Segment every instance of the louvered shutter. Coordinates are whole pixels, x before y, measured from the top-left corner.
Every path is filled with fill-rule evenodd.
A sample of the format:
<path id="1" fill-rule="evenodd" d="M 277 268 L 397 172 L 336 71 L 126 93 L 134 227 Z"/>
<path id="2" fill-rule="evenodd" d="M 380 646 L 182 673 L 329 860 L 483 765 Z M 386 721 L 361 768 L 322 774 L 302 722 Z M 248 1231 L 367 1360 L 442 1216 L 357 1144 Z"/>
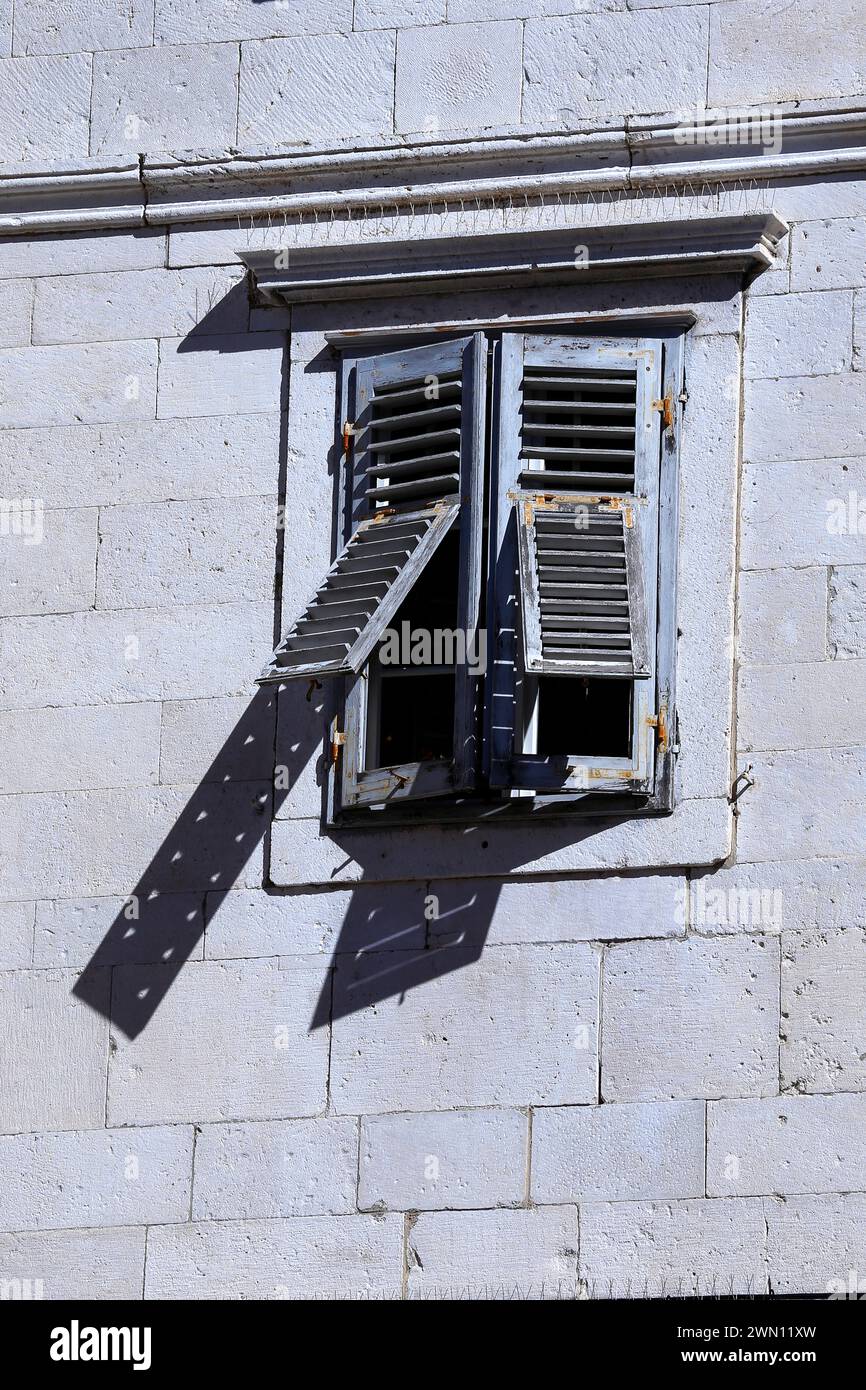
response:
<path id="1" fill-rule="evenodd" d="M 343 675 L 359 672 L 394 613 L 458 515 L 459 506 L 442 504 L 405 515 L 372 517 L 362 522 L 343 548 L 304 613 L 279 644 L 258 682 Z"/>
<path id="2" fill-rule="evenodd" d="M 457 629 L 464 634 L 467 648 L 476 649 L 480 597 L 486 397 L 486 343 L 482 333 L 345 362 L 342 404 L 352 428 L 351 445 L 344 458 L 345 531 L 362 526 L 370 516 L 384 517 L 386 525 L 405 523 L 408 517 L 437 513 L 442 516 L 442 534 L 455 525 L 459 529 Z M 364 752 L 369 715 L 365 674 L 350 682 L 346 697 L 345 730 L 351 754 L 342 759 L 342 805 L 354 806 L 442 795 L 472 786 L 476 775 L 479 683 L 463 664 L 454 671 L 453 758 L 367 769 Z M 377 623 L 377 638 L 427 562 L 407 565 L 396 604 L 389 604 L 387 620 Z"/>
<path id="3" fill-rule="evenodd" d="M 491 782 L 500 787 L 572 790 L 576 773 L 589 767 L 593 791 L 646 787 L 651 776 L 649 731 L 654 713 L 658 570 L 660 423 L 663 344 L 655 340 L 582 338 L 577 335 L 504 334 L 498 360 L 499 418 L 496 476 L 494 615 L 495 642 L 493 708 L 488 734 Z M 536 679 L 551 675 L 634 680 L 632 707 L 632 758 L 541 757 L 525 750 L 522 719 Z"/>
<path id="4" fill-rule="evenodd" d="M 483 396 L 475 390 L 473 373 L 467 371 L 467 354 L 477 355 L 479 345 L 474 337 L 396 353 L 383 354 L 346 365 L 345 375 L 354 372 L 353 414 L 343 441 L 346 447 L 344 478 L 347 508 L 343 530 L 349 537 L 304 611 L 282 639 L 258 681 L 264 683 L 355 674 L 361 670 L 389 622 L 464 508 L 471 472 L 480 467 Z M 480 517 L 480 501 L 474 497 L 460 549 L 468 554 L 475 516 Z M 480 520 L 475 524 L 476 540 L 480 532 Z"/>
<path id="5" fill-rule="evenodd" d="M 527 671 L 554 674 L 644 678 L 650 675 L 643 573 L 640 549 L 641 504 L 613 499 L 607 503 L 555 501 L 540 497 L 516 500 L 525 664 Z"/>

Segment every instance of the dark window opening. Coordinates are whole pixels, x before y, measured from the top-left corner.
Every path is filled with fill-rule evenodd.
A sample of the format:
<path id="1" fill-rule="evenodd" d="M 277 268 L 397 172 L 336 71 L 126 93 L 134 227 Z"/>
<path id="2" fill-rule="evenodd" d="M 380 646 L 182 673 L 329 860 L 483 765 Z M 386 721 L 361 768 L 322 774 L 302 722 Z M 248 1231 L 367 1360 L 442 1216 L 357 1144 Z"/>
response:
<path id="1" fill-rule="evenodd" d="M 457 649 L 459 531 L 456 527 L 447 535 L 391 621 L 370 668 L 371 688 L 369 708 L 372 716 L 367 767 L 392 767 L 400 764 L 452 758 L 455 694 L 454 658 Z"/>
<path id="2" fill-rule="evenodd" d="M 454 675 L 446 674 L 407 678 L 385 676 L 382 680 L 380 695 L 380 749 L 381 765 L 386 767 L 437 759 L 448 759 L 452 756 L 455 689 Z"/>
<path id="3" fill-rule="evenodd" d="M 607 678 L 542 676 L 538 680 L 538 721 L 537 752 L 542 755 L 564 755 L 591 757 L 630 757 L 632 742 L 632 681 Z"/>

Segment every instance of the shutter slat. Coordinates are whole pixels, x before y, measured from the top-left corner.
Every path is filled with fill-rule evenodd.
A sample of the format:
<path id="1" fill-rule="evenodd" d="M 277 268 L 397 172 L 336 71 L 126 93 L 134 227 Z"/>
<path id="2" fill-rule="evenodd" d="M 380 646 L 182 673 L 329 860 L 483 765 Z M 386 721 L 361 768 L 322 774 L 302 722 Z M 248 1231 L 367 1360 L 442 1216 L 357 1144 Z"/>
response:
<path id="1" fill-rule="evenodd" d="M 633 482 L 631 475 L 623 472 L 591 470 L 565 471 L 545 468 L 536 470 L 532 469 L 522 469 L 519 475 L 520 486 L 530 490 L 569 491 L 584 491 L 590 488 L 601 493 L 619 495 L 628 492 Z"/>
<path id="2" fill-rule="evenodd" d="M 370 445 L 371 452 L 377 456 L 383 455 L 388 456 L 398 453 L 411 452 L 418 453 L 422 448 L 425 453 L 430 453 L 430 445 L 447 444 L 451 446 L 448 452 L 454 453 L 459 449 L 460 437 L 459 427 L 450 429 L 430 430 L 387 440 L 375 440 Z"/>
<path id="3" fill-rule="evenodd" d="M 459 469 L 459 453 L 454 451 L 436 453 L 404 461 L 390 460 L 387 465 L 376 465 L 363 470 L 363 476 L 368 477 L 380 476 L 389 478 L 432 472 L 442 473 L 444 466 L 451 465 L 453 470 Z"/>
<path id="4" fill-rule="evenodd" d="M 587 436 L 601 436 L 634 437 L 635 430 L 634 424 L 606 425 L 584 424 L 572 420 L 566 423 L 552 422 L 534 423 L 525 419 L 526 412 L 524 410 L 524 437 L 528 434 L 537 434 L 572 437 Z M 633 422 L 634 413 L 632 408 L 631 417 Z"/>
<path id="5" fill-rule="evenodd" d="M 443 407 L 431 402 L 428 408 L 389 415 L 377 415 L 370 425 L 373 430 L 408 427 L 421 423 L 429 426 L 441 420 L 449 422 L 460 417 L 461 408 L 459 401 Z M 384 400 L 390 401 L 390 396 Z"/>
<path id="6" fill-rule="evenodd" d="M 391 504 L 407 499 L 426 499 L 432 493 L 439 498 L 457 492 L 459 488 L 459 473 L 414 479 L 396 484 L 384 483 L 365 489 L 365 497 L 376 498 L 382 505 Z"/>

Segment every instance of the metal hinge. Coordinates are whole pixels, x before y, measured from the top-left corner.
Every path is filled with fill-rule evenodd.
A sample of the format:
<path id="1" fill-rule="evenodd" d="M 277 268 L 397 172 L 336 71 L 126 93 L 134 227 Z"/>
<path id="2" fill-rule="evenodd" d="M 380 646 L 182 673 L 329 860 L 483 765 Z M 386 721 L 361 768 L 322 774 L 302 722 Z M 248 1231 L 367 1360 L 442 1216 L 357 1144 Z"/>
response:
<path id="1" fill-rule="evenodd" d="M 332 764 L 336 766 L 339 756 L 339 749 L 346 744 L 346 733 L 335 729 L 333 735 L 331 745 L 331 756 Z"/>
<path id="2" fill-rule="evenodd" d="M 755 780 L 751 775 L 753 768 L 752 763 L 747 763 L 746 767 L 737 774 L 733 781 L 728 799 L 734 815 L 739 815 L 738 803 L 743 794 L 750 788 L 755 785 Z"/>
<path id="3" fill-rule="evenodd" d="M 673 400 L 672 396 L 669 392 L 664 398 L 651 401 L 652 409 L 661 412 L 663 417 L 663 427 L 672 431 L 674 422 L 673 413 Z"/>
<path id="4" fill-rule="evenodd" d="M 356 432 L 355 423 L 347 420 L 343 424 L 342 432 L 343 446 L 344 453 L 348 454 L 350 450 L 351 444 Z"/>
<path id="5" fill-rule="evenodd" d="M 668 745 L 667 706 L 661 705 L 657 716 L 651 716 L 647 717 L 646 722 L 648 726 L 656 730 L 658 738 L 659 750 L 665 750 Z"/>

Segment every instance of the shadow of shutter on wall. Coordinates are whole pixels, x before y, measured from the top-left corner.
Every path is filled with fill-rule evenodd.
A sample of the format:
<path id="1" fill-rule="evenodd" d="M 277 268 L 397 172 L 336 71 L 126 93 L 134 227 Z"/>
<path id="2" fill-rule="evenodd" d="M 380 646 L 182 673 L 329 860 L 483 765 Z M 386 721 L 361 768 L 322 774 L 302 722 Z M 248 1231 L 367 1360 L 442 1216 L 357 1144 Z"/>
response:
<path id="1" fill-rule="evenodd" d="M 298 622 L 284 635 L 258 682 L 357 674 L 370 657 L 385 628 L 470 499 L 474 514 L 478 512 L 477 480 L 480 475 L 480 453 L 474 419 L 483 408 L 483 397 L 467 373 L 467 353 L 478 350 L 474 337 L 367 357 L 353 364 L 355 420 L 348 422 L 345 437 L 352 533 Z M 467 526 L 463 547 L 468 551 L 474 528 Z"/>
<path id="2" fill-rule="evenodd" d="M 516 501 L 525 662 L 529 672 L 635 678 L 649 676 L 647 621 L 640 547 L 640 505 L 634 502 L 609 504 L 522 499 Z"/>

